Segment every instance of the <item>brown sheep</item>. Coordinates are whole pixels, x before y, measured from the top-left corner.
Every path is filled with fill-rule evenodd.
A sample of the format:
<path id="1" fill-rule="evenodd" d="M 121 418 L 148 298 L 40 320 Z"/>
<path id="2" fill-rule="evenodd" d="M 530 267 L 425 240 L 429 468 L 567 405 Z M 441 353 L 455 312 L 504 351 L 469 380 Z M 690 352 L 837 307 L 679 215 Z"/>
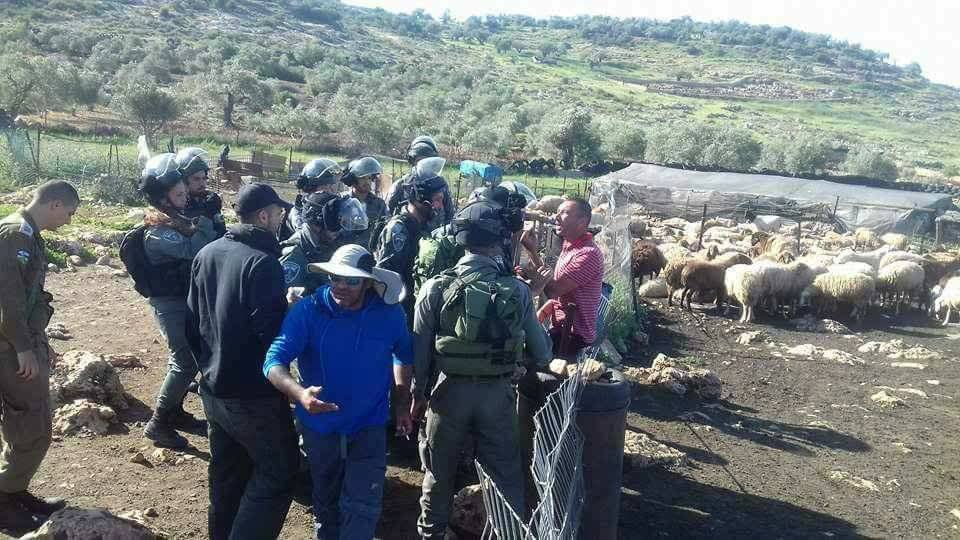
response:
<path id="1" fill-rule="evenodd" d="M 682 287 L 681 283 L 682 271 L 687 263 L 695 258 L 688 256 L 679 256 L 667 260 L 663 269 L 661 270 L 660 275 L 667 284 L 668 292 L 667 296 L 668 300 L 668 305 L 672 305 L 672 300 L 674 292 Z"/>
<path id="2" fill-rule="evenodd" d="M 666 260 L 655 243 L 645 240 L 635 240 L 633 243 L 632 256 L 632 270 L 634 278 L 639 278 L 642 283 L 644 276 L 649 276 L 652 278 L 659 274 L 666 264 Z"/>
<path id="3" fill-rule="evenodd" d="M 680 306 L 683 307 L 685 299 L 688 309 L 692 309 L 691 302 L 693 293 L 697 292 L 716 291 L 716 305 L 718 309 L 723 303 L 725 298 L 724 275 L 727 268 L 736 264 L 751 264 L 751 259 L 745 255 L 736 252 L 723 254 L 712 261 L 707 261 L 700 259 L 688 260 L 681 272 L 680 284 L 684 288 L 681 298 Z"/>

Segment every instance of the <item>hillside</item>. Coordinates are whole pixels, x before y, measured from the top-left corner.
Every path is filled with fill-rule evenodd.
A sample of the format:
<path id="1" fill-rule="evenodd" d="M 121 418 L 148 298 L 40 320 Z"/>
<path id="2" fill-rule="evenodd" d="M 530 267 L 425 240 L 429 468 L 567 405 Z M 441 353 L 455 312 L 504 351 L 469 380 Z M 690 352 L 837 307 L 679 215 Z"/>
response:
<path id="1" fill-rule="evenodd" d="M 394 152 L 415 133 L 434 133 L 452 155 L 508 160 L 523 156 L 563 157 L 571 165 L 599 158 L 661 161 L 740 168 L 777 168 L 796 173 L 822 171 L 863 172 L 842 160 L 847 151 L 863 147 L 897 162 L 891 177 L 940 178 L 960 174 L 960 90 L 926 81 L 919 66 L 896 67 L 887 62 L 887 55 L 818 35 L 740 23 L 699 23 L 689 19 L 662 21 L 593 17 L 541 20 L 521 16 L 473 18 L 463 22 L 433 19 L 422 12 L 400 15 L 321 0 L 197 0 L 120 2 L 106 0 L 2 2 L 0 66 L 18 64 L 20 72 L 57 73 L 67 82 L 15 105 L 0 82 L 0 116 L 109 105 L 118 126 L 129 126 L 118 98 L 127 88 L 160 85 L 176 98 L 181 113 L 177 128 L 226 138 L 242 130 L 285 137 L 304 148 L 335 147 L 347 153 L 363 151 Z M 830 149 L 821 159 L 791 167 L 789 156 L 767 155 L 802 138 L 811 133 Z M 566 133 L 587 125 L 586 136 Z"/>

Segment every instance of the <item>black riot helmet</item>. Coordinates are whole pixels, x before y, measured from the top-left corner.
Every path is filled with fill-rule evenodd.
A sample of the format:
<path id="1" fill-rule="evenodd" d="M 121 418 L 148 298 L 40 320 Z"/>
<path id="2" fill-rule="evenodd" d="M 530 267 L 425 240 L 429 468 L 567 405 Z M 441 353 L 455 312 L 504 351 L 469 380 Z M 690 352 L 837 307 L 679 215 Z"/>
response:
<path id="1" fill-rule="evenodd" d="M 176 154 L 175 159 L 177 167 L 184 179 L 186 179 L 198 172 L 208 173 L 209 169 L 207 162 L 209 155 L 206 151 L 198 147 L 189 147 L 181 150 Z"/>
<path id="2" fill-rule="evenodd" d="M 302 207 L 302 218 L 305 223 L 335 233 L 343 230 L 354 231 L 365 230 L 368 226 L 368 219 L 364 207 L 357 199 L 324 192 L 309 193 L 303 200 Z"/>
<path id="3" fill-rule="evenodd" d="M 471 193 L 467 204 L 470 205 L 481 202 L 485 202 L 494 204 L 505 228 L 512 233 L 522 230 L 525 217 L 526 198 L 505 187 L 498 186 L 478 188 Z"/>
<path id="4" fill-rule="evenodd" d="M 455 216 L 451 225 L 451 232 L 455 235 L 456 243 L 467 248 L 476 247 L 484 248 L 499 245 L 506 238 L 510 237 L 511 232 L 505 225 L 501 214 L 502 206 L 492 201 L 479 200 L 460 210 Z"/>
<path id="5" fill-rule="evenodd" d="M 183 181 L 183 176 L 179 170 L 173 153 L 166 153 L 153 156 L 147 162 L 142 170 L 138 186 L 139 191 L 151 205 L 158 208 L 164 206 L 167 193 L 178 183 Z"/>
<path id="6" fill-rule="evenodd" d="M 440 157 L 431 157 L 423 159 L 416 164 L 411 181 L 407 187 L 407 200 L 411 202 L 429 204 L 434 194 L 448 188 L 445 180 L 441 175 L 445 163 L 445 159 Z"/>
<path id="7" fill-rule="evenodd" d="M 334 161 L 327 158 L 319 158 L 309 161 L 303 168 L 297 179 L 296 185 L 299 190 L 305 192 L 315 192 L 320 186 L 333 184 L 338 181 L 342 171 L 340 166 Z"/>
<path id="8" fill-rule="evenodd" d="M 340 179 L 341 182 L 348 186 L 353 186 L 358 178 L 383 174 L 382 173 L 383 170 L 380 162 L 373 157 L 366 156 L 350 162 L 346 171 Z"/>
<path id="9" fill-rule="evenodd" d="M 407 159 L 411 166 L 415 165 L 422 159 L 432 157 L 439 157 L 438 147 L 435 141 L 430 136 L 418 136 L 409 144 L 407 151 Z"/>

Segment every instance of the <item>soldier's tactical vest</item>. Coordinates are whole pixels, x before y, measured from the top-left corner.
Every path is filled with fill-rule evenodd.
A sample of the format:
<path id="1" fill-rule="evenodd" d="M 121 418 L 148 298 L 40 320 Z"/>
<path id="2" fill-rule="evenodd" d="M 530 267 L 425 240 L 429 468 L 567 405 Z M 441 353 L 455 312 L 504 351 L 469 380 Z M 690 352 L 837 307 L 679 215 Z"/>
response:
<path id="1" fill-rule="evenodd" d="M 428 280 L 453 267 L 464 254 L 464 248 L 456 243 L 454 236 L 450 235 L 445 235 L 438 238 L 428 237 L 420 239 L 417 255 L 413 267 L 414 295 L 418 294 L 421 287 Z"/>
<path id="2" fill-rule="evenodd" d="M 526 335 L 522 327 L 525 315 L 522 310 L 520 289 L 523 285 L 514 278 L 500 274 L 494 269 L 457 273 L 458 267 L 442 272 L 440 288 L 443 292 L 438 332 L 435 341 L 439 370 L 449 375 L 488 376 L 510 374 L 522 360 Z"/>

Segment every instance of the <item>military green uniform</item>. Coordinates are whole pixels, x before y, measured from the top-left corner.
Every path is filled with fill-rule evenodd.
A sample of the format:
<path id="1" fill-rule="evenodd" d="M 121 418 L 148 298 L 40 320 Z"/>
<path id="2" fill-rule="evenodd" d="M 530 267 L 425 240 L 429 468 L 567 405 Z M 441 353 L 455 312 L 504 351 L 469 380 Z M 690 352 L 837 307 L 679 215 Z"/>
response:
<path id="1" fill-rule="evenodd" d="M 305 287 L 307 294 L 311 294 L 322 285 L 328 282 L 327 274 L 309 272 L 307 265 L 311 263 L 327 262 L 334 251 L 343 244 L 339 241 L 325 243 L 315 237 L 305 225 L 281 244 L 282 253 L 280 261 L 283 268 L 286 287 Z"/>
<path id="2" fill-rule="evenodd" d="M 527 286 L 515 278 L 503 274 L 497 262 L 490 257 L 467 253 L 453 269 L 427 281 L 417 299 L 413 331 L 415 360 L 414 396 L 423 400 L 428 390 L 425 386 L 435 368 L 441 372 L 430 394 L 426 423 L 425 471 L 418 531 L 425 538 L 442 538 L 448 522 L 454 492 L 457 467 L 463 442 L 470 436 L 475 440 L 477 457 L 512 506 L 519 511 L 523 510 L 523 477 L 517 427 L 516 392 L 510 379 L 517 364 L 546 366 L 551 356 L 551 345 L 545 331 L 537 320 Z M 483 284 L 496 282 L 501 288 L 496 294 L 463 293 L 463 313 L 490 317 L 492 328 L 480 326 L 483 331 L 469 339 L 460 335 L 464 318 L 451 317 L 457 309 L 441 307 L 457 303 L 452 293 L 467 290 L 466 282 L 474 281 Z"/>
<path id="3" fill-rule="evenodd" d="M 414 290 L 413 265 L 417 255 L 419 240 L 429 233 L 414 216 L 404 209 L 401 213 L 393 217 L 387 222 L 382 231 L 374 255 L 379 267 L 393 271 L 399 274 L 403 280 L 407 294 L 402 304 L 407 317 L 408 325 L 412 324 L 413 314 L 413 307 L 415 299 Z"/>
<path id="4" fill-rule="evenodd" d="M 0 492 L 13 493 L 26 490 L 50 446 L 52 422 L 49 389 L 50 370 L 45 329 L 53 312 L 51 305 L 52 295 L 43 290 L 47 264 L 44 245 L 39 229 L 29 214 L 22 210 L 0 220 L 0 408 L 0 430 L 3 440 L 3 446 L 0 452 Z M 38 360 L 39 372 L 30 380 L 25 380 L 16 374 L 19 368 L 17 352 L 33 350 Z"/>

